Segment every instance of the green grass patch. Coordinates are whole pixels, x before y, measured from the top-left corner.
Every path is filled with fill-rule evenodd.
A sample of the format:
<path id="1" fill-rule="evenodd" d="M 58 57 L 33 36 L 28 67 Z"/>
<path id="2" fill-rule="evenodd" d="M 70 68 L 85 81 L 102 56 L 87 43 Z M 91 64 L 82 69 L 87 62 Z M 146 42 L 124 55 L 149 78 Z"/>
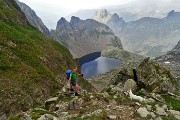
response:
<path id="1" fill-rule="evenodd" d="M 9 69 L 9 65 L 4 61 L 1 61 L 0 59 L 0 70 L 6 71 L 5 70 Z"/>
<path id="2" fill-rule="evenodd" d="M 18 115 L 16 115 L 9 118 L 8 120 L 21 120 L 19 119 L 23 116 L 20 114 Z"/>
<path id="3" fill-rule="evenodd" d="M 172 116 L 162 116 L 162 119 L 165 120 L 178 120 Z"/>
<path id="4" fill-rule="evenodd" d="M 45 114 L 50 114 L 56 117 L 58 117 L 57 114 L 50 112 L 46 110 L 41 109 L 43 110 L 41 110 L 33 109 L 30 114 L 30 117 L 31 115 L 32 119 L 36 119 L 40 117 Z"/>
<path id="5" fill-rule="evenodd" d="M 174 110 L 180 111 L 180 100 L 172 97 L 173 96 L 163 95 L 162 96 L 165 100 L 168 106 L 172 106 Z"/>

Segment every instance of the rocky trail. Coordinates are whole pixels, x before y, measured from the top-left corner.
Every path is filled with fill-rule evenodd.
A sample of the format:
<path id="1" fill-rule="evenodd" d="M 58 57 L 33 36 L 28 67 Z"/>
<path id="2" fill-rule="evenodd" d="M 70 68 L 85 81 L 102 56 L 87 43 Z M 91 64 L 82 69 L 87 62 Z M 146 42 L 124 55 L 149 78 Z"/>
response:
<path id="1" fill-rule="evenodd" d="M 68 86 L 66 84 L 56 97 L 51 98 L 45 101 L 44 105 L 40 108 L 35 108 L 30 110 L 26 112 L 21 113 L 15 116 L 10 118 L 10 120 L 16 120 L 16 118 L 23 120 L 176 120 L 180 120 L 180 111 L 174 110 L 172 106 L 167 105 L 163 96 L 167 96 L 166 94 L 162 95 L 154 93 L 149 93 L 149 94 L 141 92 L 141 96 L 146 99 L 141 102 L 137 100 L 130 100 L 128 93 L 124 91 L 128 88 L 133 89 L 137 86 L 133 80 L 129 79 L 125 84 L 121 86 L 123 89 L 117 89 L 118 86 L 110 85 L 107 90 L 102 92 L 90 93 L 85 90 L 81 89 L 79 90 L 80 96 L 74 96 L 74 94 L 70 94 L 68 90 Z M 174 99 L 178 100 L 178 98 L 174 96 L 170 96 Z"/>
<path id="2" fill-rule="evenodd" d="M 179 79 L 174 79 L 169 71 L 150 59 L 146 58 L 138 63 L 136 69 L 138 82 L 132 79 L 133 77 L 131 63 L 125 65 L 121 68 L 115 69 L 108 73 L 100 76 L 94 77 L 88 81 L 96 90 L 87 91 L 93 88 L 86 85 L 80 85 L 79 91 L 80 96 L 76 96 L 71 92 L 69 90 L 69 85 L 67 82 L 63 82 L 63 86 L 61 90 L 56 95 L 49 99 L 45 101 L 43 106 L 36 108 L 31 109 L 25 112 L 22 112 L 14 116 L 9 118 L 9 120 L 180 120 L 180 101 L 179 90 L 176 83 L 178 83 Z M 101 80 L 105 80 L 106 86 L 102 86 Z M 130 94 L 129 89 L 133 90 L 131 96 Z M 77 82 L 82 84 L 82 80 Z M 2 115 L 0 120 L 4 120 Z M 143 82 L 144 86 L 141 86 Z"/>

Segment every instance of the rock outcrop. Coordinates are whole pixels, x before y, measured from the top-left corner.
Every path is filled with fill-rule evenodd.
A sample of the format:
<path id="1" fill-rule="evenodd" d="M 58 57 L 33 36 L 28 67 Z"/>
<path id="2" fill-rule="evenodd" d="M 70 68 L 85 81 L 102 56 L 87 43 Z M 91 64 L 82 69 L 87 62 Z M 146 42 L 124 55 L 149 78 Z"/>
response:
<path id="1" fill-rule="evenodd" d="M 120 39 L 116 36 L 114 34 L 111 29 L 107 26 L 94 20 L 90 19 L 85 20 L 81 20 L 80 18 L 72 16 L 70 22 L 68 22 L 65 18 L 61 18 L 58 22 L 57 25 L 56 30 L 52 30 L 51 33 L 52 37 L 56 40 L 60 42 L 65 46 L 70 49 L 71 53 L 75 56 L 73 57 L 81 57 L 87 54 L 100 51 L 105 50 L 116 47 L 122 49 L 122 45 Z"/>
<path id="2" fill-rule="evenodd" d="M 29 6 L 24 3 L 23 3 L 18 0 L 16 0 L 17 3 L 21 9 L 24 13 L 26 17 L 30 23 L 32 25 L 44 34 L 48 36 L 50 36 L 50 32 L 48 28 L 46 27 L 42 21 L 37 15 L 34 10 L 32 10 Z"/>
<path id="3" fill-rule="evenodd" d="M 115 13 L 116 14 L 111 14 L 104 10 L 103 11 L 97 12 L 93 18 L 98 21 L 107 24 L 121 40 L 123 45 L 124 49 L 134 53 L 139 53 L 139 54 L 148 56 L 152 57 L 156 57 L 164 54 L 168 51 L 169 51 L 175 46 L 179 39 L 180 35 L 180 25 L 179 27 L 180 21 L 180 13 L 173 10 L 169 12 L 167 16 L 161 19 L 159 18 L 144 17 L 135 21 L 130 22 L 126 22 Z M 104 12 L 107 14 L 102 14 L 102 12 Z"/>
<path id="4" fill-rule="evenodd" d="M 100 120 L 104 119 L 111 120 L 122 120 L 120 119 L 133 120 L 131 119 L 140 120 L 145 119 L 149 120 L 154 119 L 154 120 L 169 119 L 177 119 L 180 117 L 180 113 L 178 110 L 180 109 L 178 104 L 180 101 L 178 98 L 174 98 L 174 97 L 163 94 L 164 96 L 163 98 L 160 94 L 154 93 L 149 93 L 143 94 L 143 98 L 146 100 L 142 102 L 140 102 L 136 100 L 130 100 L 129 95 L 125 95 L 124 92 L 119 92 L 124 90 L 122 90 L 118 87 L 120 86 L 110 85 L 111 87 L 110 88 L 106 88 L 105 91 L 99 92 L 86 92 L 88 91 L 82 89 L 78 92 L 82 95 L 80 96 L 74 96 L 74 93 L 69 93 L 68 91 L 64 92 L 67 94 L 61 93 L 55 97 L 48 100 L 52 101 L 55 98 L 59 98 L 55 100 L 57 102 L 52 102 L 50 103 L 48 108 L 43 108 L 45 107 L 31 109 L 27 111 L 11 117 L 11 119 L 20 118 L 20 119 L 25 118 L 28 120 L 42 120 L 46 119 L 59 120 L 72 120 L 77 119 Z M 160 102 L 156 100 L 153 96 L 158 96 L 162 98 L 164 102 Z M 116 87 L 120 89 L 120 91 L 115 91 Z M 175 102 L 177 104 L 171 104 L 171 102 Z M 171 100 L 170 104 L 167 100 Z M 134 93 L 137 94 L 139 93 Z"/>

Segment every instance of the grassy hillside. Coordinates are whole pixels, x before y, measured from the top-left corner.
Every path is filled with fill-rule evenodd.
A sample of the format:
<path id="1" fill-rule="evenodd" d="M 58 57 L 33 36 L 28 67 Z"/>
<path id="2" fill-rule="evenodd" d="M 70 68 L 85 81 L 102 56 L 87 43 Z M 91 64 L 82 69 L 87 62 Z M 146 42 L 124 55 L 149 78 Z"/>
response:
<path id="1" fill-rule="evenodd" d="M 36 29 L 30 25 L 24 15 L 16 4 L 14 0 L 0 0 L 0 116 L 4 113 L 7 115 L 12 114 L 21 110 L 25 111 L 26 110 L 31 107 L 41 105 L 42 102 L 57 92 L 62 86 L 58 81 L 57 76 L 63 76 L 64 72 L 66 69 L 76 65 L 69 51 L 64 47 L 57 42 L 48 38 L 41 33 Z"/>

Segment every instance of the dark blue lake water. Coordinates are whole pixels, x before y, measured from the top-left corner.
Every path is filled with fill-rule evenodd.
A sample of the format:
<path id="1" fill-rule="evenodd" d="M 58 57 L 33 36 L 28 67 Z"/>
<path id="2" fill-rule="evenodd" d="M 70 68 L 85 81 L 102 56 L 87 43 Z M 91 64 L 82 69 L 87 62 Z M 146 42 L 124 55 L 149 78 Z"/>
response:
<path id="1" fill-rule="evenodd" d="M 102 57 L 100 57 L 94 60 L 81 65 L 81 73 L 84 74 L 84 78 L 87 79 L 91 77 L 92 76 L 96 76 L 96 75 L 108 72 L 119 65 L 120 64 L 120 60 L 119 60 L 112 58 Z"/>

